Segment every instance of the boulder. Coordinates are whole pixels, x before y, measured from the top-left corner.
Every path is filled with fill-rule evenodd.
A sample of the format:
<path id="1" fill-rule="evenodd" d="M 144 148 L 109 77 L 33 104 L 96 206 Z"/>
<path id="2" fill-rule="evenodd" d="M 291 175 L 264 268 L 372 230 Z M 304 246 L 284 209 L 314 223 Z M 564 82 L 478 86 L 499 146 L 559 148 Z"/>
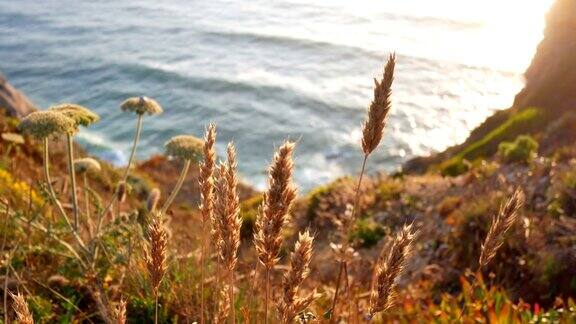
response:
<path id="1" fill-rule="evenodd" d="M 8 83 L 4 77 L 0 74 L 0 109 L 5 109 L 8 115 L 14 117 L 21 118 L 36 110 L 36 108 L 28 98 L 23 94 Z"/>

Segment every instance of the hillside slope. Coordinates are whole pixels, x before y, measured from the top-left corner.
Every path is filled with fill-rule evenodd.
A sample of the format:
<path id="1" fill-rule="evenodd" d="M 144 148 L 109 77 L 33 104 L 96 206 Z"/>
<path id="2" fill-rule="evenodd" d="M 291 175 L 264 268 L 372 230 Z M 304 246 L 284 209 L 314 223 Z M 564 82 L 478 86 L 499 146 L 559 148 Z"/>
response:
<path id="1" fill-rule="evenodd" d="M 346 275 L 351 285 L 340 302 L 341 316 L 355 314 L 357 322 L 367 307 L 374 265 L 394 235 L 407 223 L 420 229 L 413 252 L 399 285 L 397 305 L 378 320 L 384 322 L 473 322 L 551 321 L 562 314 L 573 320 L 576 316 L 573 300 L 576 296 L 576 155 L 576 117 L 571 114 L 576 98 L 576 60 L 573 42 L 576 0 L 558 0 L 549 15 L 546 34 L 527 73 L 526 87 L 517 97 L 513 107 L 495 114 L 472 133 L 466 142 L 433 157 L 418 159 L 406 164 L 405 173 L 367 177 L 360 189 L 357 218 L 348 235 L 337 236 L 348 206 L 355 203 L 356 178 L 345 177 L 317 188 L 298 199 L 284 237 L 280 264 L 272 272 L 272 282 L 280 283 L 287 264 L 287 257 L 299 231 L 311 229 L 315 236 L 310 278 L 300 287 L 299 294 L 317 289 L 322 294 L 309 310 L 319 319 L 329 307 L 339 273 L 331 243 L 347 241 L 356 251 Z M 46 200 L 35 213 L 27 209 L 29 201 L 43 201 L 42 149 L 36 141 L 26 137 L 24 145 L 2 140 L 0 147 L 0 202 L 16 211 L 17 220 L 6 217 L 1 228 L 7 251 L 15 251 L 13 275 L 3 279 L 26 291 L 34 316 L 39 322 L 99 320 L 97 298 L 87 289 L 93 276 L 82 273 L 63 248 L 40 232 L 31 231 L 29 225 L 36 221 L 52 224 L 54 219 Z M 112 231 L 106 242 L 111 255 L 102 256 L 99 274 L 104 280 L 104 295 L 117 305 L 121 296 L 127 301 L 129 322 L 148 322 L 154 310 L 142 249 L 148 214 L 144 207 L 150 190 L 158 186 L 166 197 L 177 177 L 180 165 L 161 156 L 156 156 L 138 164 L 128 182 L 131 188 L 127 200 L 116 207 L 117 220 L 110 220 Z M 194 166 L 167 217 L 170 230 L 169 263 L 161 299 L 161 318 L 165 323 L 199 319 L 199 258 L 198 167 Z M 244 222 L 238 266 L 238 305 L 262 297 L 263 292 L 252 272 L 255 263 L 252 233 L 262 200 L 262 194 L 242 185 L 240 214 Z M 520 188 L 526 193 L 526 202 L 493 262 L 473 275 L 468 269 L 476 270 L 482 243 L 501 204 L 515 188 Z M 2 82 L 16 100 L 1 101 L 10 116 L 0 116 L 0 134 L 17 133 L 18 118 L 31 108 L 29 101 Z M 55 140 L 52 161 L 54 184 L 60 197 L 67 201 L 70 195 L 62 141 Z M 103 171 L 88 178 L 93 188 L 104 198 L 110 197 L 121 171 L 102 161 Z M 219 274 L 212 262 L 206 297 L 213 312 L 219 293 L 210 290 Z M 115 232 L 117 227 L 136 227 L 133 233 Z M 279 299 L 281 290 L 278 283 L 271 299 Z M 456 171 L 449 177 L 438 174 L 447 170 Z M 533 136 L 516 139 L 521 133 Z"/>
<path id="2" fill-rule="evenodd" d="M 427 157 L 419 157 L 405 163 L 403 170 L 408 173 L 422 173 L 454 157 L 467 159 L 472 161 L 479 158 L 492 156 L 496 152 L 499 142 L 506 140 L 511 140 L 521 134 L 530 134 L 534 136 L 543 136 L 542 140 L 548 145 L 540 146 L 544 154 L 550 153 L 551 149 L 550 145 L 557 147 L 576 140 L 576 131 L 570 131 L 569 121 L 559 123 L 559 119 L 565 118 L 572 120 L 574 116 L 565 116 L 573 114 L 576 107 L 576 52 L 576 1 L 570 0 L 559 0 L 554 3 L 547 16 L 544 36 L 530 65 L 525 74 L 525 87 L 516 96 L 512 107 L 497 112 L 475 129 L 471 133 L 465 142 Z M 530 120 L 503 129 L 496 137 L 487 139 L 506 123 L 525 111 L 534 107 L 539 110 L 539 114 Z M 466 151 L 471 147 L 476 150 L 470 154 Z M 562 132 L 563 136 L 557 136 L 557 134 Z"/>

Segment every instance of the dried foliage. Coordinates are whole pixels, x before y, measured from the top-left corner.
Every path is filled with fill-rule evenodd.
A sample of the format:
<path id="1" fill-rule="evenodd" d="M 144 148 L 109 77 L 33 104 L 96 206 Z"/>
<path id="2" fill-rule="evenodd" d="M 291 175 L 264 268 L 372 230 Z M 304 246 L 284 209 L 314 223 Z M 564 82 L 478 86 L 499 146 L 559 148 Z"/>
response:
<path id="1" fill-rule="evenodd" d="M 234 145 L 230 143 L 227 149 L 228 158 L 226 162 L 219 165 L 219 177 L 216 186 L 216 203 L 215 214 L 217 230 L 215 232 L 218 237 L 220 246 L 218 251 L 223 265 L 231 271 L 235 268 L 237 260 L 237 253 L 240 242 L 240 231 L 242 220 L 240 217 L 240 206 L 237 186 L 238 184 L 236 154 Z"/>
<path id="2" fill-rule="evenodd" d="M 160 286 L 160 284 L 167 270 L 167 255 L 168 235 L 162 215 L 157 213 L 153 213 L 151 219 L 152 217 L 148 230 L 148 238 L 147 247 L 145 252 L 146 258 L 146 264 L 151 284 L 151 285 L 156 293 Z"/>
<path id="3" fill-rule="evenodd" d="M 114 320 L 116 324 L 125 324 L 126 322 L 126 301 L 123 299 L 121 299 L 116 308 L 114 311 Z"/>
<path id="4" fill-rule="evenodd" d="M 17 319 L 20 324 L 33 324 L 34 320 L 24 296 L 19 293 L 18 294 L 14 294 L 10 293 L 13 300 L 13 307 L 16 314 Z"/>
<path id="5" fill-rule="evenodd" d="M 305 310 L 312 303 L 316 296 L 315 290 L 308 296 L 300 299 L 297 295 L 301 285 L 308 276 L 310 271 L 310 263 L 312 256 L 313 244 L 314 238 L 308 231 L 300 233 L 292 254 L 290 260 L 290 267 L 283 280 L 283 298 L 278 306 L 282 318 L 285 323 L 289 323 L 293 321 L 297 314 Z"/>
<path id="6" fill-rule="evenodd" d="M 254 240 L 260 262 L 270 270 L 278 261 L 278 255 L 282 241 L 282 230 L 289 218 L 289 214 L 291 206 L 296 196 L 296 189 L 292 183 L 292 176 L 294 164 L 292 158 L 295 143 L 285 142 L 278 150 L 275 154 L 272 164 L 269 170 L 269 187 L 264 196 L 260 214 L 257 219 L 256 224 L 256 228 Z"/>
<path id="7" fill-rule="evenodd" d="M 384 311 L 390 308 L 394 303 L 396 280 L 402 273 L 405 267 L 407 261 L 412 253 L 412 246 L 416 234 L 413 230 L 413 225 L 407 225 L 397 234 L 394 240 L 377 265 L 375 271 L 375 278 L 370 299 L 370 307 L 369 314 L 373 317 L 376 313 Z"/>
<path id="8" fill-rule="evenodd" d="M 157 188 L 153 188 L 155 189 L 152 189 L 148 197 L 146 207 L 147 205 L 147 209 L 150 213 L 155 211 L 158 204 L 161 196 L 161 191 Z"/>
<path id="9" fill-rule="evenodd" d="M 374 89 L 374 98 L 368 109 L 366 121 L 363 126 L 362 148 L 365 155 L 368 155 L 374 151 L 381 141 L 386 123 L 386 119 L 391 107 L 391 88 L 394 77 L 395 60 L 395 56 L 393 53 L 389 58 L 384 70 L 383 77 L 380 82 L 376 79 L 374 79 L 375 86 Z"/>
<path id="10" fill-rule="evenodd" d="M 202 215 L 202 220 L 203 224 L 207 224 L 213 217 L 215 201 L 214 192 L 214 178 L 216 163 L 215 140 L 216 142 L 216 128 L 214 124 L 210 124 L 207 130 L 204 138 L 203 153 L 203 162 L 200 163 L 199 185 L 200 189 L 200 204 L 199 208 Z"/>
<path id="11" fill-rule="evenodd" d="M 525 196 L 521 189 L 516 189 L 510 198 L 501 207 L 499 212 L 495 217 L 481 249 L 481 254 L 479 260 L 479 266 L 482 267 L 486 266 L 493 258 L 498 250 L 503 244 L 505 235 L 517 221 L 519 217 L 519 210 L 524 206 Z"/>

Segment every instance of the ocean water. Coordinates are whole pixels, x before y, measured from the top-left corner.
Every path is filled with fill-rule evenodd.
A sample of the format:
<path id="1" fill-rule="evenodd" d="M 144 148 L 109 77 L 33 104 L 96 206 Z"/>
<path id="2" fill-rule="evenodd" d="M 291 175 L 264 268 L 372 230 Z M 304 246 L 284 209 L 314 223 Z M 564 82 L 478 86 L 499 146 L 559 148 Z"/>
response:
<path id="1" fill-rule="evenodd" d="M 219 140 L 218 151 L 224 153 L 227 140 L 237 143 L 240 170 L 245 181 L 260 187 L 265 186 L 265 172 L 273 151 L 285 139 L 297 140 L 296 180 L 303 190 L 343 175 L 357 172 L 361 161 L 360 126 L 372 94 L 373 77 L 378 76 L 389 53 L 396 52 L 398 62 L 393 94 L 393 108 L 382 145 L 371 158 L 369 171 L 393 171 L 408 158 L 437 151 L 464 140 L 470 131 L 495 110 L 508 107 L 523 83 L 522 73 L 529 63 L 542 33 L 544 16 L 550 0 L 467 1 L 463 0 L 395 0 L 365 1 L 323 0 L 313 1 L 295 0 L 131 1 L 0 0 L 0 72 L 41 107 L 62 102 L 73 102 L 89 106 L 103 117 L 100 123 L 81 133 L 80 139 L 92 153 L 120 165 L 125 163 L 135 126 L 135 116 L 120 111 L 119 104 L 129 96 L 145 95 L 155 98 L 166 108 L 163 115 L 146 118 L 138 157 L 143 158 L 163 151 L 163 143 L 172 136 L 185 132 L 200 136 L 209 120 L 218 123 Z"/>

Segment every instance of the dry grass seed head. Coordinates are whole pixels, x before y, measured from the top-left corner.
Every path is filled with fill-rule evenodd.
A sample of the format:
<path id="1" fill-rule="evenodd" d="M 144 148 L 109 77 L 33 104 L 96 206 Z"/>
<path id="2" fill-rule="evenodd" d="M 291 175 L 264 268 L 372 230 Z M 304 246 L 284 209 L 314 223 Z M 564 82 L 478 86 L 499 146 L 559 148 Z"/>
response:
<path id="1" fill-rule="evenodd" d="M 147 210 L 150 212 L 154 212 L 159 202 L 161 195 L 161 191 L 157 188 L 155 188 L 151 190 L 147 200 Z"/>
<path id="2" fill-rule="evenodd" d="M 391 54 L 385 67 L 382 80 L 380 82 L 376 79 L 374 79 L 375 84 L 374 91 L 374 97 L 368 109 L 366 122 L 364 122 L 363 129 L 362 146 L 364 154 L 367 155 L 374 151 L 379 144 L 383 136 L 383 132 L 386 124 L 386 118 L 391 108 L 391 88 L 394 78 L 395 58 L 395 54 Z"/>
<path id="3" fill-rule="evenodd" d="M 509 198 L 501 207 L 498 213 L 494 218 L 481 250 L 481 254 L 479 260 L 479 266 L 482 267 L 486 266 L 494 257 L 504 241 L 504 236 L 517 221 L 519 217 L 519 210 L 523 207 L 525 200 L 525 196 L 523 192 L 520 188 L 517 188 Z"/>
<path id="4" fill-rule="evenodd" d="M 125 324 L 126 322 L 126 301 L 122 298 L 119 303 L 113 313 L 114 313 L 114 320 L 116 324 Z"/>
<path id="5" fill-rule="evenodd" d="M 167 269 L 167 256 L 168 234 L 161 214 L 154 213 L 148 229 L 148 238 L 147 247 L 145 252 L 146 258 L 146 264 L 152 286 L 155 292 L 157 292 Z"/>
<path id="6" fill-rule="evenodd" d="M 296 197 L 297 191 L 292 182 L 292 177 L 294 165 L 292 156 L 295 144 L 287 141 L 280 147 L 274 155 L 273 161 L 269 169 L 269 175 L 268 179 L 269 187 L 264 196 L 259 215 L 256 222 L 256 230 L 254 238 L 255 244 L 260 262 L 270 270 L 278 261 L 278 255 L 282 242 L 282 230 L 288 221 L 291 208 Z"/>
<path id="7" fill-rule="evenodd" d="M 211 221 L 214 208 L 214 178 L 216 158 L 215 146 L 216 134 L 216 129 L 214 124 L 210 124 L 205 133 L 203 149 L 203 160 L 200 164 L 199 184 L 201 196 L 199 209 L 200 209 L 202 215 L 202 219 L 204 223 Z"/>
<path id="8" fill-rule="evenodd" d="M 214 323 L 224 323 L 229 315 L 230 309 L 230 304 L 229 299 L 228 288 L 225 284 L 218 292 L 216 295 L 217 299 L 216 305 L 217 307 L 214 318 Z"/>
<path id="9" fill-rule="evenodd" d="M 234 146 L 231 142 L 227 150 L 228 158 L 226 162 L 219 165 L 218 172 L 219 177 L 216 186 L 216 207 L 215 214 L 217 231 L 216 232 L 219 237 L 219 254 L 224 266 L 229 270 L 234 270 L 237 260 L 237 251 L 240 244 L 240 230 L 242 222 L 240 215 L 240 208 L 239 197 L 237 187 L 238 184 L 236 154 Z"/>
<path id="10" fill-rule="evenodd" d="M 18 322 L 22 324 L 33 324 L 34 322 L 33 317 L 30 311 L 27 303 L 23 295 L 19 294 L 14 294 L 10 293 L 13 300 L 13 306 Z"/>
<path id="11" fill-rule="evenodd" d="M 309 274 L 310 269 L 309 267 L 312 255 L 314 237 L 307 231 L 300 233 L 293 252 L 290 259 L 290 267 L 283 279 L 283 299 L 279 304 L 279 309 L 285 322 L 290 322 L 311 303 L 313 299 L 308 302 L 309 297 L 303 298 L 298 298 L 297 294 L 300 287 Z"/>
<path id="12" fill-rule="evenodd" d="M 134 112 L 139 115 L 145 115 L 143 114 L 153 115 L 157 115 L 163 113 L 163 109 L 157 101 L 151 98 L 144 96 L 138 97 L 132 97 L 125 100 L 121 105 L 121 109 L 124 111 L 129 111 Z"/>
<path id="13" fill-rule="evenodd" d="M 389 309 L 393 305 L 395 293 L 396 280 L 400 277 L 405 267 L 406 263 L 412 252 L 412 247 L 416 232 L 413 232 L 412 225 L 408 225 L 403 227 L 397 234 L 394 240 L 388 248 L 384 258 L 376 265 L 374 285 L 373 284 L 370 300 L 370 307 L 369 314 L 372 316 L 379 312 Z"/>

